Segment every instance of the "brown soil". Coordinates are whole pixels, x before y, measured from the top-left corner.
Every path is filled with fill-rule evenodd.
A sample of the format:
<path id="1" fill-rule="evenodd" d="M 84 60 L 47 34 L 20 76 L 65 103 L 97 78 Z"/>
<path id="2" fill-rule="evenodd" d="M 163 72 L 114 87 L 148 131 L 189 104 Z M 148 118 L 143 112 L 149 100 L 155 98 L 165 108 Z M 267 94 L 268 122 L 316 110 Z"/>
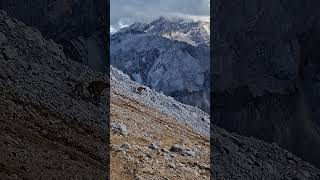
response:
<path id="1" fill-rule="evenodd" d="M 111 121 L 117 123 L 123 123 L 127 126 L 129 134 L 127 136 L 111 133 L 111 180 L 148 179 L 198 179 L 209 179 L 209 139 L 197 133 L 193 130 L 183 125 L 176 123 L 176 120 L 163 114 L 140 103 L 116 94 L 111 94 Z M 184 156 L 175 152 L 176 156 L 168 159 L 164 157 L 170 153 L 170 149 L 173 144 L 183 145 L 191 149 L 196 152 L 196 156 Z M 152 143 L 159 143 L 159 148 L 155 151 L 147 147 Z M 124 149 L 119 147 L 126 142 L 132 146 L 128 149 Z"/>

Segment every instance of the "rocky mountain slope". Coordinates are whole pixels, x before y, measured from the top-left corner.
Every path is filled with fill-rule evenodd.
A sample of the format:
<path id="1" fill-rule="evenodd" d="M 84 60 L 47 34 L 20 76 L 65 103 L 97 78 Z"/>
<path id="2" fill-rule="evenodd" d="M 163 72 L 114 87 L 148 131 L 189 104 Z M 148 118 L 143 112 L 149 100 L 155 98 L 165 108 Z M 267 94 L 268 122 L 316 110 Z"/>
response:
<path id="1" fill-rule="evenodd" d="M 274 142 L 320 167 L 320 123 L 319 119 L 320 115 L 319 103 L 320 96 L 319 92 L 320 83 L 319 78 L 320 68 L 319 59 L 320 55 L 318 48 L 320 38 L 319 10 L 320 5 L 319 1 L 286 0 L 282 1 L 270 0 L 244 2 L 240 0 L 232 1 L 219 0 L 214 2 L 212 18 L 216 20 L 213 23 L 214 29 L 212 33 L 215 44 L 212 67 L 213 95 L 215 102 L 213 118 L 218 125 L 228 130 L 248 136 L 253 136 L 269 142 Z"/>
<path id="2" fill-rule="evenodd" d="M 11 0 L 9 1 L 5 0 L 0 2 L 0 9 L 4 9 L 10 16 L 18 19 L 30 26 L 37 27 L 47 39 L 52 39 L 60 44 L 64 47 L 64 52 L 68 58 L 85 64 L 99 71 L 106 72 L 106 67 L 108 63 L 105 58 L 109 49 L 107 46 L 107 40 L 109 32 L 107 32 L 107 25 L 109 21 L 107 17 L 107 9 L 109 1 L 100 1 L 84 0 L 80 1 L 76 0 L 35 0 L 29 1 Z"/>
<path id="3" fill-rule="evenodd" d="M 209 179 L 209 171 L 214 179 L 319 179 L 320 171 L 297 157 L 275 145 L 271 145 L 254 139 L 231 134 L 215 126 L 211 126 L 212 136 L 211 152 L 209 154 L 209 140 L 208 136 L 209 126 L 208 114 L 196 108 L 178 102 L 171 98 L 147 88 L 140 93 L 134 88 L 142 86 L 138 83 L 131 81 L 129 77 L 113 67 L 111 73 L 111 149 L 108 148 L 108 114 L 108 91 L 103 91 L 101 102 L 97 104 L 93 102 L 88 91 L 84 87 L 84 95 L 75 94 L 75 86 L 81 81 L 85 86 L 94 81 L 103 81 L 108 82 L 108 76 L 66 58 L 59 44 L 44 39 L 39 31 L 7 16 L 5 12 L 0 11 L 0 135 L 0 179 L 12 179 L 107 179 L 108 175 L 109 149 L 111 154 L 111 179 L 141 179 L 145 178 L 154 179 Z M 209 167 L 210 157 L 213 166 Z"/>
<path id="4" fill-rule="evenodd" d="M 110 50 L 111 58 L 111 64 L 130 76 L 134 80 L 173 97 L 179 101 L 188 104 L 196 106 L 208 112 L 210 107 L 209 98 L 209 32 L 207 23 L 182 20 L 170 20 L 162 17 L 148 24 L 136 23 L 122 29 L 111 36 L 111 46 Z"/>
<path id="5" fill-rule="evenodd" d="M 107 121 L 108 115 L 108 104 L 107 91 L 103 92 L 102 100 L 99 105 L 95 105 L 87 92 L 82 96 L 74 96 L 74 88 L 77 82 L 81 82 L 86 85 L 93 81 L 102 80 L 108 82 L 108 76 L 66 58 L 62 50 L 62 46 L 50 41 L 45 40 L 37 29 L 26 26 L 22 22 L 8 17 L 4 11 L 0 11 L 0 145 L 0 179 L 6 180 L 13 179 L 99 179 L 106 179 L 108 175 L 108 125 Z"/>
<path id="6" fill-rule="evenodd" d="M 113 67 L 111 67 L 111 152 L 111 179 L 210 179 L 208 178 L 223 180 L 246 179 L 250 180 L 289 179 L 301 179 L 316 180 L 320 178 L 320 170 L 305 162 L 291 153 L 282 149 L 277 144 L 269 144 L 253 138 L 245 137 L 230 133 L 214 125 L 211 126 L 211 148 L 209 141 L 209 119 L 208 114 L 194 107 L 180 103 L 170 97 L 158 93 L 147 87 L 140 94 L 136 89 L 144 86 L 131 80 L 129 76 L 125 74 Z"/>

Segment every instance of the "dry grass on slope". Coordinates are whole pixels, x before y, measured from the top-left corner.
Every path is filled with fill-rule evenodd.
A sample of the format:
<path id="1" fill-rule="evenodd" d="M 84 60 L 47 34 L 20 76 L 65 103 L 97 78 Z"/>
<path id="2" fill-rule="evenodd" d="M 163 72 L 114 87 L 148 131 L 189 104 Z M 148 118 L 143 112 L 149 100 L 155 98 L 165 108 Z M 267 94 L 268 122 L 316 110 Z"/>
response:
<path id="1" fill-rule="evenodd" d="M 178 124 L 175 120 L 157 111 L 125 97 L 115 94 L 111 94 L 111 119 L 112 123 L 121 123 L 125 124 L 128 130 L 128 135 L 123 135 L 116 133 L 111 133 L 111 180 L 141 179 L 209 179 L 209 139 L 197 133 L 185 125 Z M 169 151 L 173 144 L 177 144 L 184 148 L 191 150 L 195 154 L 189 155 L 184 155 L 180 152 Z M 148 146 L 153 143 L 158 146 L 155 150 Z"/>

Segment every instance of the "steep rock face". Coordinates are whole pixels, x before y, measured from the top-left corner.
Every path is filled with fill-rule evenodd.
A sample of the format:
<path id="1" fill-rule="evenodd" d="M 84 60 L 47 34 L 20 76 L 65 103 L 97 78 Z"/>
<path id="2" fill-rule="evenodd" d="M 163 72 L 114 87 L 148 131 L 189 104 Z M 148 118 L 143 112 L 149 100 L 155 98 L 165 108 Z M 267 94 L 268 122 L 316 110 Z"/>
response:
<path id="1" fill-rule="evenodd" d="M 120 69 L 125 73 L 131 76 L 132 79 L 175 98 L 176 99 L 187 104 L 194 105 L 208 112 L 209 110 L 209 34 L 206 30 L 202 22 L 197 22 L 178 20 L 169 20 L 162 17 L 148 24 L 136 23 L 119 31 L 111 36 L 111 64 Z"/>
<path id="2" fill-rule="evenodd" d="M 108 100 L 106 90 L 102 94 L 102 102 L 95 106 L 84 86 L 84 96 L 76 95 L 74 90 L 76 82 L 82 82 L 85 86 L 92 81 L 101 80 L 108 82 L 108 76 L 97 72 L 76 62 L 66 59 L 61 46 L 51 41 L 45 40 L 37 29 L 31 28 L 7 16 L 5 12 L 0 11 L 0 139 L 0 179 L 106 179 L 108 175 L 108 125 L 107 121 L 108 115 Z"/>
<path id="3" fill-rule="evenodd" d="M 239 0 L 233 1 L 223 1 L 219 0 L 214 2 L 213 10 L 214 28 L 213 36 L 214 46 L 213 77 L 214 86 L 212 95 L 215 102 L 213 118 L 218 125 L 227 129 L 238 133 L 257 137 L 271 142 L 275 142 L 292 151 L 306 160 L 320 166 L 320 157 L 318 153 L 320 149 L 320 133 L 319 129 L 320 121 L 319 101 L 320 97 L 319 90 L 319 53 L 316 49 L 319 43 L 319 14 L 317 9 L 320 5 L 319 1 L 304 1 L 300 0 L 288 1 L 253 1 L 247 2 Z"/>
<path id="4" fill-rule="evenodd" d="M 65 54 L 74 61 L 77 61 L 95 68 L 100 71 L 105 71 L 106 66 L 108 63 L 105 57 L 107 56 L 107 38 L 108 34 L 106 25 L 108 24 L 106 16 L 107 12 L 107 1 L 96 1 L 86 0 L 82 1 L 74 0 L 69 1 L 67 0 L 59 0 L 55 1 L 51 0 L 45 0 L 25 1 L 14 0 L 10 1 L 0 1 L 0 9 L 6 10 L 9 15 L 18 19 L 21 20 L 28 25 L 37 27 L 47 38 L 50 38 L 63 45 Z"/>

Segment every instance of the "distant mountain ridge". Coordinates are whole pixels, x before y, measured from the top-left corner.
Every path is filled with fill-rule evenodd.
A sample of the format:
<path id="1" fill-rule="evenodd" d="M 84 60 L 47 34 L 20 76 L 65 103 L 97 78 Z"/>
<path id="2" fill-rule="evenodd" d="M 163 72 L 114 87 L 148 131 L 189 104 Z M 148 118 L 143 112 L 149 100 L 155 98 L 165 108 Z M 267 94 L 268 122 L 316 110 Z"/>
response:
<path id="1" fill-rule="evenodd" d="M 159 35 L 166 38 L 183 42 L 185 42 L 194 46 L 197 46 L 201 44 L 205 44 L 209 45 L 210 41 L 210 22 L 197 21 L 181 19 L 172 19 L 161 17 L 160 18 L 150 23 L 140 23 L 138 22 L 130 25 L 130 26 L 120 29 L 116 34 L 120 35 L 130 33 L 134 33 L 154 35 Z"/>
<path id="2" fill-rule="evenodd" d="M 111 36 L 110 48 L 111 64 L 130 76 L 134 80 L 152 88 L 158 91 L 161 91 L 170 96 L 184 103 L 196 106 L 208 112 L 209 108 L 209 43 L 210 32 L 208 30 L 208 23 L 204 22 L 178 19 L 176 20 L 160 17 L 160 18 L 148 24 L 144 23 L 135 23 L 120 30 Z"/>

